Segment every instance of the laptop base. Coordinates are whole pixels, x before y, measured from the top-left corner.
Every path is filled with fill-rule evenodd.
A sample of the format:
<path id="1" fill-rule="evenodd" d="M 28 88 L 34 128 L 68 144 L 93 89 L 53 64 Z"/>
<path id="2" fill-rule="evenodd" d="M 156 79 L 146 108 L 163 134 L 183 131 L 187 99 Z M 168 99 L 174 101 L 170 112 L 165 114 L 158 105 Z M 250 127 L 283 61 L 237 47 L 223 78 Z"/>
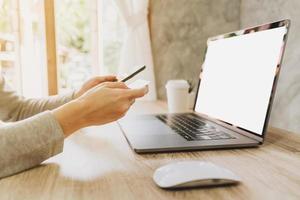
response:
<path id="1" fill-rule="evenodd" d="M 125 137 L 133 150 L 138 153 L 170 152 L 179 151 L 190 151 L 199 150 L 220 149 L 237 148 L 250 147 L 255 147 L 261 144 L 260 142 L 253 139 L 234 132 L 229 130 L 224 129 L 222 130 L 234 136 L 235 139 L 209 140 L 199 140 L 189 141 L 174 131 L 168 126 L 163 123 L 154 116 L 156 115 L 139 115 L 141 116 L 130 117 L 123 119 L 119 121 L 119 125 Z M 221 129 L 223 127 L 218 127 Z"/>

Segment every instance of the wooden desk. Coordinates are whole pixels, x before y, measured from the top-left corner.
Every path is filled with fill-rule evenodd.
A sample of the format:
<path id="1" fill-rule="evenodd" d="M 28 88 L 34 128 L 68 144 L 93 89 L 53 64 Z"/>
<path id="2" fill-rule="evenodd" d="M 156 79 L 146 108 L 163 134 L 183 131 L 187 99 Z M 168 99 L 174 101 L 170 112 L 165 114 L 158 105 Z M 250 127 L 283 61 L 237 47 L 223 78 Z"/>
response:
<path id="1" fill-rule="evenodd" d="M 63 153 L 46 161 L 43 165 L 19 174 L 0 180 L 0 199 L 73 199 L 84 199 L 88 200 L 95 199 L 211 199 L 300 199 L 300 135 L 289 133 L 276 129 L 270 129 L 265 144 L 259 148 L 254 148 L 227 150 L 216 150 L 187 152 L 138 155 L 131 150 L 116 123 L 99 127 L 93 127 L 85 129 L 67 139 L 65 145 Z M 243 181 L 241 185 L 213 188 L 208 188 L 171 191 L 159 189 L 154 183 L 152 177 L 154 170 L 164 164 L 181 160 L 200 160 L 209 161 L 232 170 L 241 177 Z M 131 114 L 136 111 L 140 113 L 166 112 L 165 104 L 161 102 L 149 103 L 137 103 L 134 109 L 130 111 Z"/>

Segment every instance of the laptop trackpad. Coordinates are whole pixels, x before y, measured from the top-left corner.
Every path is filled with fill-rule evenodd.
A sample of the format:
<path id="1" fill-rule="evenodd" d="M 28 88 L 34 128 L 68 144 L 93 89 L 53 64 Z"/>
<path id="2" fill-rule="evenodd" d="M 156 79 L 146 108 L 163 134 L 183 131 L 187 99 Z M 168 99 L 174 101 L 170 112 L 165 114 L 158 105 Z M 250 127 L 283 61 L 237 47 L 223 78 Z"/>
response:
<path id="1" fill-rule="evenodd" d="M 125 118 L 119 121 L 120 124 L 122 128 L 125 133 L 136 133 L 144 135 L 144 134 L 151 135 L 160 135 L 164 134 L 168 135 L 172 134 L 177 135 L 171 128 L 166 125 L 154 116 L 138 116 L 140 117 L 135 117 Z"/>

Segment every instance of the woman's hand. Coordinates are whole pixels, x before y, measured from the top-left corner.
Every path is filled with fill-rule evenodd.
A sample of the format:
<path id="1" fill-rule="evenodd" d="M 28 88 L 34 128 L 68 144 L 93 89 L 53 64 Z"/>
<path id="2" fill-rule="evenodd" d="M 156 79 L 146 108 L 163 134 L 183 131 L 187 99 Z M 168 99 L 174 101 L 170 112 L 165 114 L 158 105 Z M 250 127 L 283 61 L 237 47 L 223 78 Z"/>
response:
<path id="1" fill-rule="evenodd" d="M 99 125 L 107 123 L 112 122 L 124 116 L 132 104 L 134 103 L 135 99 L 144 96 L 148 91 L 147 87 L 140 89 L 129 89 L 124 83 L 120 82 L 105 82 L 91 89 L 78 98 L 52 111 L 54 115 L 60 124 L 63 130 L 66 137 L 75 131 L 84 127 L 95 125 Z"/>
<path id="2" fill-rule="evenodd" d="M 81 96 L 86 92 L 92 88 L 104 82 L 113 82 L 117 81 L 117 80 L 116 76 L 96 76 L 98 77 L 94 77 L 85 82 L 79 90 L 75 92 L 74 97 L 75 98 L 77 98 Z"/>

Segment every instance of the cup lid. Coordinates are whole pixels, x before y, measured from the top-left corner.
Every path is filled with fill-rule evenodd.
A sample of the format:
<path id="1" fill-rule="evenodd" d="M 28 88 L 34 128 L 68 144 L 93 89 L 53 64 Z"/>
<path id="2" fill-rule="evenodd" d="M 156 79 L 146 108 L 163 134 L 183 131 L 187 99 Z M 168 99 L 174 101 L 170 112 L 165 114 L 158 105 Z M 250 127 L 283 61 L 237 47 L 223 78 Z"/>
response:
<path id="1" fill-rule="evenodd" d="M 177 88 L 184 89 L 189 88 L 189 85 L 187 81 L 185 80 L 169 80 L 166 85 L 166 88 Z"/>

